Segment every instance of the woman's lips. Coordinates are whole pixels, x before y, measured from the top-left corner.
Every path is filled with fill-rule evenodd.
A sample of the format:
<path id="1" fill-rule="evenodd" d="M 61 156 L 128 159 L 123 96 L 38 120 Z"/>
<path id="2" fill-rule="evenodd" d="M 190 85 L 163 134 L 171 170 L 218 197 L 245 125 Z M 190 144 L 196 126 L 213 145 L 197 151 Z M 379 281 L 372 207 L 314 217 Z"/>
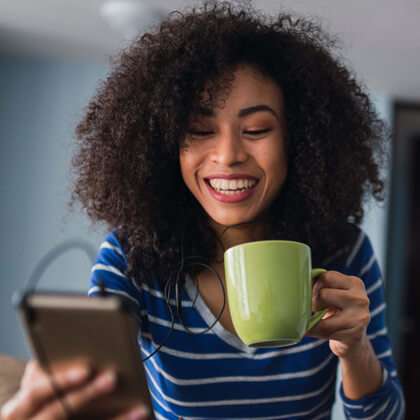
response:
<path id="1" fill-rule="evenodd" d="M 205 183 L 209 191 L 213 198 L 220 202 L 227 203 L 235 203 L 243 201 L 247 199 L 253 195 L 258 184 L 258 182 L 252 187 L 240 192 L 236 192 L 233 194 L 224 194 L 219 192 L 213 188 L 211 186 L 208 180 L 205 180 Z"/>

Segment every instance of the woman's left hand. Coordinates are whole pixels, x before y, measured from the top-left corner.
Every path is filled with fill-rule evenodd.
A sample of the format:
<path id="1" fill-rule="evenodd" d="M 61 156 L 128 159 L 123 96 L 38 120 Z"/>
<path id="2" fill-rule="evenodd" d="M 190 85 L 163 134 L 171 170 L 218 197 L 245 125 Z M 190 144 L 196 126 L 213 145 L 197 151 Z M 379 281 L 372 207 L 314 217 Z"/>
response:
<path id="1" fill-rule="evenodd" d="M 314 312 L 323 308 L 329 308 L 328 312 L 321 321 L 308 332 L 308 335 L 320 338 L 328 339 L 331 350 L 335 355 L 341 358 L 345 358 L 349 356 L 356 350 L 361 348 L 366 342 L 367 336 L 366 331 L 370 320 L 369 301 L 363 281 L 359 278 L 355 276 L 348 276 L 336 271 L 327 271 L 319 276 L 313 288 L 312 303 Z"/>

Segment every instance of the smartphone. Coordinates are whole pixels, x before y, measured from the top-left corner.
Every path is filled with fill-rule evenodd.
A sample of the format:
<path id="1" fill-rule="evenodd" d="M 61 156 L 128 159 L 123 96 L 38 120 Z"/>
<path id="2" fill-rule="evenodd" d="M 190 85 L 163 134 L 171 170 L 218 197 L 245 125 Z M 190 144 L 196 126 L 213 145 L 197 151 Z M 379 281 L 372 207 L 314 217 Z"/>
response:
<path id="1" fill-rule="evenodd" d="M 89 297 L 85 295 L 67 292 L 26 292 L 14 298 L 28 343 L 34 356 L 44 368 L 48 368 L 51 374 L 75 360 L 88 360 L 95 370 L 110 367 L 116 369 L 118 376 L 118 384 L 113 394 L 100 397 L 82 411 L 80 418 L 106 418 L 109 414 L 118 413 L 142 402 L 153 412 L 140 350 L 137 340 L 140 325 L 129 302 L 118 296 L 108 294 L 103 297 Z"/>

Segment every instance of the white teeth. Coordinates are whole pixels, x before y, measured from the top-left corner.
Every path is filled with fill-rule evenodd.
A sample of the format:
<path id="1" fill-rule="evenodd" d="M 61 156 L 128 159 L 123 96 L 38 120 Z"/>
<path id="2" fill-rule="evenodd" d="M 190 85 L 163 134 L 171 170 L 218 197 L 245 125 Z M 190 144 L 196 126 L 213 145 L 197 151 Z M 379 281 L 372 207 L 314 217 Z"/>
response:
<path id="1" fill-rule="evenodd" d="M 219 179 L 215 178 L 209 180 L 211 186 L 218 191 L 227 194 L 231 195 L 231 194 L 239 192 L 239 191 L 251 188 L 256 184 L 257 180 L 245 179 L 237 179 L 233 180 Z"/>

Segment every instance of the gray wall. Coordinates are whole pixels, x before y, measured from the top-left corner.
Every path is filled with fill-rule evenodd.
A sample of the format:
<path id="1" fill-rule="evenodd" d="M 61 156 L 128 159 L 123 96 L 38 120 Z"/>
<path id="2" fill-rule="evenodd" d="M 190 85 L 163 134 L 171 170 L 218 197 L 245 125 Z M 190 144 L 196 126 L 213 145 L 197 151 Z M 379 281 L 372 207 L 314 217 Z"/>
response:
<path id="1" fill-rule="evenodd" d="M 69 165 L 72 147 L 74 126 L 80 117 L 88 99 L 94 91 L 98 79 L 103 77 L 107 69 L 104 65 L 73 61 L 60 61 L 48 58 L 0 56 L 0 186 L 1 196 L 0 219 L 1 246 L 0 253 L 0 351 L 22 357 L 29 356 L 15 312 L 11 304 L 11 297 L 14 291 L 21 288 L 30 275 L 37 262 L 52 248 L 66 240 L 76 238 L 87 242 L 96 249 L 104 233 L 100 228 L 93 230 L 85 217 L 78 213 L 69 214 L 65 209 L 69 196 Z M 85 291 L 90 268 L 89 258 L 76 248 L 64 254 L 55 261 L 42 278 L 41 286 L 72 290 Z"/>

